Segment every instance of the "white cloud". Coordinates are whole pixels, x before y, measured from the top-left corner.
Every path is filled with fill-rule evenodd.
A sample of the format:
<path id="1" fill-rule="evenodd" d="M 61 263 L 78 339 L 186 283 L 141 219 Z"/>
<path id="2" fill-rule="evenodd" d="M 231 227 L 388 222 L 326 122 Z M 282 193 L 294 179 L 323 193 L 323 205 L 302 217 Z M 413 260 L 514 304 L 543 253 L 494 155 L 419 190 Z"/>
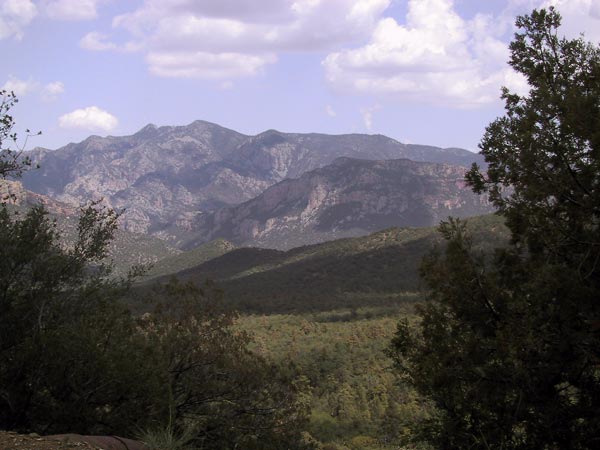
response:
<path id="1" fill-rule="evenodd" d="M 71 20 L 75 21 L 80 20 L 89 20 L 97 18 L 97 6 L 100 0 L 52 0 L 46 2 L 45 8 L 48 16 L 53 19 L 64 20 Z"/>
<path id="2" fill-rule="evenodd" d="M 229 80 L 233 78 L 255 75 L 260 72 L 266 64 L 275 62 L 275 55 L 249 55 L 234 53 L 182 52 L 150 52 L 147 56 L 147 60 L 151 72 L 156 75 L 164 77 L 186 78 L 221 79 Z"/>
<path id="3" fill-rule="evenodd" d="M 381 109 L 381 105 L 374 105 L 369 107 L 363 108 L 361 108 L 360 112 L 363 118 L 363 120 L 365 127 L 368 131 L 371 131 L 373 127 L 373 115 L 377 110 Z"/>
<path id="4" fill-rule="evenodd" d="M 3 90 L 10 91 L 14 92 L 17 97 L 21 97 L 26 95 L 37 89 L 39 85 L 38 83 L 30 78 L 29 80 L 21 80 L 13 76 L 9 76 L 9 78 L 2 87 Z"/>
<path id="5" fill-rule="evenodd" d="M 509 55 L 507 45 L 495 35 L 492 18 L 480 15 L 469 21 L 465 21 L 455 12 L 452 0 L 409 0 L 406 25 L 402 25 L 392 18 L 381 19 L 372 34 L 368 44 L 357 48 L 331 53 L 323 60 L 327 81 L 337 89 L 348 92 L 382 95 L 394 94 L 402 99 L 458 107 L 473 107 L 492 102 L 498 98 L 500 86 L 505 85 L 523 91 L 525 82 L 506 65 Z"/>
<path id="6" fill-rule="evenodd" d="M 212 0 L 156 0 L 152 1 L 146 1 L 146 8 L 153 9 L 155 8 L 177 12 L 190 13 L 201 16 L 219 18 L 234 18 L 249 22 L 267 22 L 278 23 L 282 20 L 290 19 L 292 15 L 293 9 L 306 2 L 291 0 L 222 0 L 216 1 Z"/>
<path id="7" fill-rule="evenodd" d="M 44 101 L 55 101 L 64 91 L 64 85 L 61 81 L 56 81 L 41 85 L 41 83 L 31 78 L 24 80 L 19 79 L 13 76 L 9 76 L 9 78 L 2 87 L 1 89 L 14 92 L 18 98 L 37 92 Z"/>
<path id="8" fill-rule="evenodd" d="M 57 81 L 46 84 L 43 88 L 42 91 L 42 99 L 46 101 L 53 101 L 57 99 L 64 91 L 64 85 L 61 81 Z"/>
<path id="9" fill-rule="evenodd" d="M 106 111 L 101 109 L 96 106 L 92 106 L 76 110 L 64 115 L 59 118 L 59 126 L 62 128 L 77 128 L 92 131 L 103 131 L 107 132 L 113 130 L 118 124 L 118 119 L 114 116 Z"/>
<path id="10" fill-rule="evenodd" d="M 392 0 L 263 0 L 259 2 L 251 0 L 145 0 L 142 6 L 134 11 L 117 17 L 113 21 L 114 28 L 127 30 L 138 45 L 138 49 L 144 49 L 152 73 L 162 76 L 177 77 L 224 78 L 251 76 L 258 74 L 268 65 L 275 62 L 279 52 L 301 52 L 328 51 L 367 37 Z M 112 44 L 103 36 L 96 34 L 82 40 L 82 47 L 92 49 L 119 49 L 119 44 Z"/>
<path id="11" fill-rule="evenodd" d="M 19 40 L 23 37 L 23 28 L 27 26 L 31 22 L 38 12 L 36 5 L 30 0 L 0 0 L 0 39 L 11 37 L 13 37 Z"/>
<path id="12" fill-rule="evenodd" d="M 326 114 L 330 117 L 336 117 L 337 115 L 337 114 L 331 105 L 326 105 L 325 110 Z"/>
<path id="13" fill-rule="evenodd" d="M 600 42 L 600 0 L 545 0 L 541 6 L 546 7 L 551 6 L 555 6 L 563 18 L 561 32 L 565 33 L 569 38 L 576 38 L 580 36 L 581 32 L 584 32 L 585 39 L 593 41 L 597 43 Z"/>
<path id="14" fill-rule="evenodd" d="M 79 42 L 80 47 L 87 50 L 98 51 L 112 50 L 117 48 L 116 44 L 108 41 L 109 37 L 105 34 L 97 32 L 90 32 L 85 35 Z"/>
<path id="15" fill-rule="evenodd" d="M 94 31 L 86 34 L 79 42 L 79 46 L 84 49 L 92 51 L 104 51 L 113 50 L 121 52 L 135 52 L 142 49 L 142 42 L 129 41 L 118 45 L 115 43 L 110 41 L 110 36 L 106 34 Z"/>

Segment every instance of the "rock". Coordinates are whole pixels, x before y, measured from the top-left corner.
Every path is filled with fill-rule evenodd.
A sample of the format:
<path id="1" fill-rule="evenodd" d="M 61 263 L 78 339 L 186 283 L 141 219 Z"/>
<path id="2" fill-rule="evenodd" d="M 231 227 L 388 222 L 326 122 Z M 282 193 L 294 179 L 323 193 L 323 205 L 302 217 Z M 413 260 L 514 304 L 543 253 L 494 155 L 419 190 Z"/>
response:
<path id="1" fill-rule="evenodd" d="M 74 434 L 63 434 L 59 435 L 46 436 L 45 439 L 65 442 L 82 442 L 90 445 L 97 449 L 106 450 L 148 450 L 148 448 L 141 442 L 115 436 L 90 436 Z"/>

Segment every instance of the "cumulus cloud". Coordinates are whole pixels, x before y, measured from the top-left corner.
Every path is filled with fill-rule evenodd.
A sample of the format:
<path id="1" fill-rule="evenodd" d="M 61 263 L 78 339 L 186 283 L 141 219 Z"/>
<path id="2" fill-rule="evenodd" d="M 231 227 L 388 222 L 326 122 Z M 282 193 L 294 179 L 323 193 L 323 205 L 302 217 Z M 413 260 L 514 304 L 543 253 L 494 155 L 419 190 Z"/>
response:
<path id="1" fill-rule="evenodd" d="M 53 19 L 64 20 L 71 20 L 75 21 L 82 20 L 89 20 L 97 18 L 97 6 L 100 0 L 52 0 L 46 2 L 45 9 L 48 16 Z"/>
<path id="2" fill-rule="evenodd" d="M 27 26 L 33 19 L 37 15 L 38 11 L 36 5 L 30 0 L 0 0 L 0 39 L 11 37 L 13 37 L 19 40 L 23 37 L 23 28 Z"/>
<path id="3" fill-rule="evenodd" d="M 325 110 L 326 114 L 330 117 L 336 117 L 337 115 L 336 111 L 335 111 L 331 105 L 326 105 Z"/>
<path id="4" fill-rule="evenodd" d="M 365 45 L 330 53 L 322 62 L 328 82 L 339 91 L 349 93 L 395 96 L 400 99 L 418 102 L 426 102 L 454 107 L 478 107 L 498 100 L 500 85 L 522 94 L 528 91 L 526 80 L 507 65 L 509 57 L 508 42 L 512 33 L 515 15 L 528 13 L 534 8 L 555 6 L 563 17 L 563 25 L 560 31 L 570 37 L 578 37 L 583 30 L 586 40 L 600 42 L 600 0 L 508 0 L 505 9 L 497 16 L 478 14 L 467 21 L 456 12 L 453 0 L 409 0 L 406 19 L 403 24 L 390 17 L 380 19 Z"/>
<path id="5" fill-rule="evenodd" d="M 13 76 L 9 76 L 9 78 L 2 87 L 2 89 L 10 92 L 11 90 L 17 97 L 21 97 L 26 95 L 37 89 L 40 84 L 30 78 L 29 80 L 22 80 L 17 78 Z"/>
<path id="6" fill-rule="evenodd" d="M 42 99 L 46 101 L 53 101 L 57 99 L 64 91 L 64 85 L 61 81 L 57 81 L 46 84 L 43 88 L 42 91 Z"/>
<path id="7" fill-rule="evenodd" d="M 507 45 L 492 33 L 493 27 L 492 18 L 480 15 L 469 21 L 464 20 L 456 13 L 452 0 L 409 0 L 406 24 L 402 25 L 392 18 L 384 18 L 378 23 L 367 45 L 329 54 L 323 61 L 327 80 L 336 88 L 350 92 L 373 94 L 394 94 L 404 99 L 461 107 L 472 107 L 492 102 L 498 98 L 500 86 L 505 85 L 521 92 L 527 89 L 526 81 L 505 65 L 509 57 Z"/>
<path id="8" fill-rule="evenodd" d="M 322 61 L 326 79 L 338 92 L 373 95 L 462 108 L 476 107 L 498 101 L 500 86 L 505 85 L 521 94 L 529 89 L 524 79 L 506 65 L 509 56 L 507 43 L 512 33 L 515 14 L 529 13 L 533 7 L 556 5 L 564 16 L 565 30 L 587 30 L 587 38 L 600 39 L 600 0 L 505 0 L 505 9 L 496 16 L 479 14 L 466 20 L 457 13 L 454 0 L 409 0 L 406 18 L 384 17 L 393 0 L 140 0 L 139 7 L 112 19 L 113 30 L 88 32 L 80 41 L 81 48 L 96 51 L 142 51 L 151 73 L 161 77 L 206 79 L 224 81 L 257 75 L 276 62 L 280 53 L 301 52 L 329 53 Z M 52 3 L 80 4 L 66 0 L 53 0 Z M 93 4 L 95 10 L 98 1 L 84 0 Z M 125 35 L 125 41 L 115 38 Z"/>
<path id="9" fill-rule="evenodd" d="M 82 129 L 90 131 L 103 131 L 107 132 L 112 130 L 118 126 L 118 119 L 114 116 L 106 111 L 101 109 L 96 106 L 91 106 L 83 109 L 77 109 L 60 117 L 59 120 L 59 126 L 62 128 L 71 128 Z"/>
<path id="10" fill-rule="evenodd" d="M 251 0 L 223 0 L 217 1 L 199 0 L 146 0 L 141 7 L 132 12 L 118 16 L 113 21 L 114 28 L 128 31 L 139 48 L 146 50 L 146 59 L 153 74 L 166 77 L 233 78 L 257 75 L 268 65 L 275 62 L 279 52 L 297 52 L 330 51 L 343 44 L 349 43 L 368 36 L 391 0 L 263 0 L 259 2 Z M 92 49 L 115 49 L 119 47 L 116 43 L 111 44 L 105 37 L 93 34 L 81 42 L 82 47 Z"/>
<path id="11" fill-rule="evenodd" d="M 507 85 L 520 91 L 527 89 L 524 81 L 505 65 L 509 55 L 507 45 L 491 33 L 491 18 L 479 15 L 470 21 L 465 21 L 456 13 L 452 0 L 409 0 L 406 25 L 402 25 L 392 18 L 383 18 L 374 30 L 369 43 L 365 46 L 329 54 L 323 62 L 327 80 L 336 88 L 350 92 L 387 95 L 394 94 L 404 99 L 461 107 L 473 107 L 497 100 L 500 85 Z"/>

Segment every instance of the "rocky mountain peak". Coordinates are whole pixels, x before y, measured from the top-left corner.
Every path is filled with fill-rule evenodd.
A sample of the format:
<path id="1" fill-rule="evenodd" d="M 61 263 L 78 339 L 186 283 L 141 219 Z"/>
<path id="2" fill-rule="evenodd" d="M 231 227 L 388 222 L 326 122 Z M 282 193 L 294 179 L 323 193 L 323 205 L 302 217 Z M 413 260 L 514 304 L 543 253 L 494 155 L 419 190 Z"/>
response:
<path id="1" fill-rule="evenodd" d="M 149 123 L 138 131 L 132 136 L 134 136 L 138 138 L 150 138 L 154 136 L 156 136 L 158 128 L 155 124 L 151 123 Z"/>
<path id="2" fill-rule="evenodd" d="M 78 205 L 94 199 L 104 198 L 111 207 L 126 210 L 122 220 L 127 230 L 152 234 L 177 241 L 189 232 L 197 216 L 225 206 L 233 206 L 254 198 L 271 186 L 288 178 L 298 178 L 304 173 L 329 165 L 339 157 L 385 160 L 403 158 L 425 161 L 456 163 L 470 166 L 473 161 L 481 161 L 481 156 L 465 151 L 448 151 L 434 147 L 405 145 L 381 135 L 338 135 L 285 133 L 275 130 L 268 130 L 255 136 L 248 136 L 206 121 L 198 120 L 183 126 L 157 126 L 150 123 L 131 136 L 107 137 L 92 136 L 79 143 L 73 143 L 54 151 L 41 150 L 31 154 L 42 169 L 29 171 L 23 178 L 24 187 L 69 204 Z M 344 164 L 344 159 L 334 164 Z"/>

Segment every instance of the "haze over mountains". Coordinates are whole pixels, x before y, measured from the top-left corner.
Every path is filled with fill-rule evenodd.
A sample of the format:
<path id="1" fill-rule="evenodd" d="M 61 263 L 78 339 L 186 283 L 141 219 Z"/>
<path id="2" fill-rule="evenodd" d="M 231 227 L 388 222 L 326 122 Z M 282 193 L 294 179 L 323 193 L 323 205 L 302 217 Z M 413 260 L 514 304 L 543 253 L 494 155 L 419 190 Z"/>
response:
<path id="1" fill-rule="evenodd" d="M 474 197 L 461 183 L 465 168 L 473 162 L 483 163 L 481 156 L 464 150 L 402 144 L 383 135 L 338 135 L 283 133 L 272 130 L 251 137 L 205 121 L 196 121 L 186 126 L 146 126 L 134 135 L 121 137 L 90 137 L 79 143 L 73 143 L 54 151 L 39 148 L 31 151 L 31 158 L 42 167 L 24 174 L 23 183 L 27 189 L 74 206 L 101 197 L 113 208 L 126 210 L 122 222 L 125 229 L 164 238 L 179 246 L 189 246 L 213 238 L 224 237 L 241 244 L 257 244 L 282 248 L 344 236 L 355 236 L 393 225 L 431 225 L 450 211 L 459 215 L 472 215 L 489 211 L 489 206 Z M 309 237 L 295 241 L 290 236 L 309 233 Z M 394 161 L 403 158 L 428 164 Z"/>

